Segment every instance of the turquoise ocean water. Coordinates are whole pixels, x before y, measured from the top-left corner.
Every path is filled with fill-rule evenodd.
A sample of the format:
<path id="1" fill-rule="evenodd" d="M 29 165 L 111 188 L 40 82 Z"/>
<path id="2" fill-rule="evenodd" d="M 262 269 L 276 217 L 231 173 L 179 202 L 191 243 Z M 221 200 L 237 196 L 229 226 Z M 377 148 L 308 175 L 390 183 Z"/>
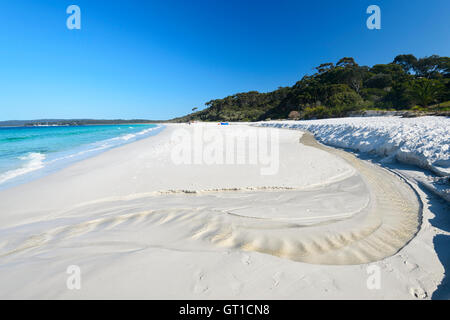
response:
<path id="1" fill-rule="evenodd" d="M 163 126 L 151 124 L 134 124 L 132 125 L 109 125 L 87 126 L 60 126 L 38 127 L 0 127 L 0 189 L 2 189 L 37 178 L 66 166 L 72 163 L 97 154 L 103 151 L 156 134 L 163 129 Z"/>

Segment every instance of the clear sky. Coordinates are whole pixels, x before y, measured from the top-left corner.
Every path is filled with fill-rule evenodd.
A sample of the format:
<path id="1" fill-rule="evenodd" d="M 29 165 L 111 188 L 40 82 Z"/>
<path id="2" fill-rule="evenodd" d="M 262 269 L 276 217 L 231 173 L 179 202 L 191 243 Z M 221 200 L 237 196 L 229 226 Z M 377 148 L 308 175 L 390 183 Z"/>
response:
<path id="1" fill-rule="evenodd" d="M 52 118 L 100 118 L 104 119 L 125 118 L 167 119 L 189 113 L 193 107 L 203 108 L 205 102 L 239 92 L 254 90 L 264 92 L 273 90 L 280 86 L 292 85 L 316 66 L 325 62 L 335 62 L 343 56 L 353 56 L 359 64 L 368 65 L 391 62 L 397 54 L 412 53 L 419 57 L 434 54 L 450 56 L 450 0 L 444 0 L 329 0 L 294 1 L 290 0 L 163 0 L 159 1 L 127 0 L 17 0 L 11 1 L 1 0 L 0 8 L 0 120 Z M 367 30 L 366 25 L 366 9 L 371 3 L 381 7 L 381 30 Z M 76 3 L 81 9 L 81 30 L 68 30 L 66 26 L 66 7 Z"/>

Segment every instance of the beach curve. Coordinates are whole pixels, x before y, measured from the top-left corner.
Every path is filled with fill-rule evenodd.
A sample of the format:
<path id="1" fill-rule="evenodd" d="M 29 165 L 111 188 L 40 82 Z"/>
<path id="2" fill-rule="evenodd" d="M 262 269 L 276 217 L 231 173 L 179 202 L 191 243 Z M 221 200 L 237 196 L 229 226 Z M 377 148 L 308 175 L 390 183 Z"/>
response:
<path id="1" fill-rule="evenodd" d="M 110 255 L 133 257 L 136 253 L 156 250 L 178 255 L 183 252 L 198 257 L 200 261 L 221 252 L 236 251 L 250 254 L 259 253 L 282 258 L 286 261 L 301 262 L 317 265 L 360 265 L 381 260 L 397 253 L 413 238 L 419 229 L 421 205 L 413 189 L 398 176 L 380 167 L 358 159 L 350 153 L 321 145 L 309 134 L 282 129 L 278 129 L 283 137 L 281 153 L 299 152 L 306 159 L 308 154 L 324 159 L 336 167 L 334 175 L 325 179 L 318 176 L 304 185 L 286 184 L 283 175 L 292 176 L 292 172 L 280 172 L 281 177 L 267 181 L 259 176 L 248 176 L 246 180 L 233 180 L 230 174 L 236 167 L 226 169 L 229 180 L 210 187 L 210 179 L 202 179 L 196 171 L 197 185 L 164 183 L 165 189 L 156 183 L 141 190 L 102 197 L 97 194 L 89 199 L 52 209 L 43 217 L 17 223 L 0 230 L 0 259 L 3 266 L 20 261 L 31 261 L 50 255 L 55 266 L 62 263 L 58 257 L 78 252 L 83 255 L 71 257 L 72 262 L 85 263 L 81 256 L 88 256 L 93 274 L 101 271 Z M 78 171 L 82 168 L 97 166 L 113 156 L 126 153 L 125 149 L 141 151 L 143 146 L 156 136 L 109 152 L 68 169 Z M 181 176 L 186 168 L 175 169 L 167 160 L 168 146 L 154 160 L 178 174 L 179 181 L 190 182 L 191 175 Z M 54 191 L 60 180 L 50 177 L 39 182 Z M 218 168 L 199 166 L 204 176 Z M 113 262 L 114 269 L 121 270 L 124 262 L 120 259 Z M 166 140 L 163 144 L 169 143 L 170 129 L 161 138 Z M 117 158 L 117 162 L 130 170 L 129 165 Z M 25 185 L 10 193 L 26 190 Z M 304 161 L 291 156 L 293 163 Z M 118 163 L 111 166 L 119 173 Z M 109 186 L 109 181 L 103 181 L 104 187 Z M 156 173 L 152 172 L 153 179 L 157 180 Z M 62 176 L 72 176 L 65 171 Z M 305 168 L 298 168 L 303 174 Z M 161 168 L 155 170 L 165 173 Z M 74 181 L 66 180 L 69 185 Z M 95 170 L 88 175 L 95 175 Z"/>

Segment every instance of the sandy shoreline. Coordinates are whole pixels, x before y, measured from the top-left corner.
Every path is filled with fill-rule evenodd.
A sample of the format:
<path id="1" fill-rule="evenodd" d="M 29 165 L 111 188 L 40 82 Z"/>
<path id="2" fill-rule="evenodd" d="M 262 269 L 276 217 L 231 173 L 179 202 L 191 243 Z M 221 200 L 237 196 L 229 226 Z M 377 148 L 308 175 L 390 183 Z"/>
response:
<path id="1" fill-rule="evenodd" d="M 45 298 L 228 299 L 264 298 L 269 299 L 405 299 L 430 298 L 437 287 L 441 298 L 448 294 L 447 289 L 438 288 L 444 276 L 445 268 L 437 246 L 448 245 L 434 241 L 438 234 L 448 234 L 448 229 L 430 221 L 445 213 L 446 205 L 398 175 L 338 150 L 325 148 L 306 140 L 301 132 L 281 129 L 253 128 L 243 125 L 225 127 L 198 124 L 194 125 L 170 125 L 159 134 L 106 152 L 35 181 L 0 192 L 0 298 Z M 264 175 L 260 171 L 270 165 L 261 163 L 207 164 L 203 163 L 175 164 L 173 154 L 176 144 L 172 135 L 179 130 L 193 136 L 200 125 L 217 135 L 247 130 L 277 132 L 279 154 L 276 174 Z M 78 265 L 82 273 L 81 290 L 69 290 L 66 285 L 67 266 Z M 380 269 L 380 289 L 370 289 L 367 284 L 370 265 Z"/>

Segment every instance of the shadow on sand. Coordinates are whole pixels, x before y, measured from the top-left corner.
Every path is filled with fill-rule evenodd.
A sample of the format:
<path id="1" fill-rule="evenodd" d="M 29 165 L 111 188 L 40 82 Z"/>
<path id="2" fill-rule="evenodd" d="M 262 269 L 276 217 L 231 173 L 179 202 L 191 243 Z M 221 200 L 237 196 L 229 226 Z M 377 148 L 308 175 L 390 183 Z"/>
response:
<path id="1" fill-rule="evenodd" d="M 434 237 L 433 242 L 434 248 L 441 263 L 444 269 L 444 277 L 441 282 L 433 293 L 431 298 L 435 300 L 450 300 L 450 236 L 443 234 L 439 234 Z M 429 221 L 431 225 L 439 230 L 450 232 L 450 203 L 435 194 L 419 184 L 420 188 L 426 196 L 426 199 L 429 204 L 429 209 L 434 216 L 434 218 Z M 417 170 L 422 171 L 432 176 L 434 175 L 427 170 L 422 169 L 411 165 L 398 163 L 399 162 L 384 162 L 381 157 L 377 157 L 369 154 L 361 153 L 348 149 L 342 149 L 358 156 L 360 159 L 372 162 L 392 170 Z"/>
<path id="2" fill-rule="evenodd" d="M 445 234 L 439 234 L 434 237 L 433 242 L 434 248 L 444 269 L 444 277 L 441 282 L 433 293 L 431 298 L 435 300 L 450 300 L 450 236 Z M 430 208 L 428 208 L 435 217 L 429 221 L 431 225 L 439 230 L 450 232 L 450 203 L 435 194 L 419 184 L 420 188 L 426 196 Z M 384 161 L 383 157 L 361 152 L 346 148 L 337 148 L 343 150 L 344 150 L 357 156 L 359 159 L 369 161 L 391 170 L 413 170 L 425 172 L 427 175 L 434 176 L 429 170 L 425 170 L 415 166 L 407 164 L 403 164 L 396 161 Z M 326 144 L 319 140 L 321 143 Z"/>
<path id="3" fill-rule="evenodd" d="M 445 272 L 444 277 L 441 283 L 432 295 L 432 299 L 450 299 L 450 236 L 443 234 L 439 234 L 434 237 L 433 241 L 434 247 L 440 261 L 444 268 Z M 432 194 L 428 191 L 424 190 L 431 201 L 430 202 L 431 206 L 429 207 L 430 211 L 436 216 L 430 220 L 431 225 L 446 232 L 450 232 L 450 204 L 444 200 L 443 200 Z"/>
<path id="4" fill-rule="evenodd" d="M 431 298 L 435 300 L 450 300 L 450 236 L 443 234 L 438 234 L 433 239 L 434 248 L 439 259 L 444 269 L 444 277 L 441 282 L 433 293 Z M 450 232 L 450 203 L 435 194 L 431 191 L 424 187 L 419 183 L 419 187 L 426 196 L 423 200 L 429 202 L 429 207 L 428 208 L 435 218 L 429 220 L 431 225 L 441 231 Z M 392 170 L 422 170 L 420 168 L 408 165 L 396 163 L 382 163 L 378 162 L 366 155 L 363 155 L 364 160 L 370 160 Z M 432 173 L 424 170 L 427 174 L 432 175 Z"/>

